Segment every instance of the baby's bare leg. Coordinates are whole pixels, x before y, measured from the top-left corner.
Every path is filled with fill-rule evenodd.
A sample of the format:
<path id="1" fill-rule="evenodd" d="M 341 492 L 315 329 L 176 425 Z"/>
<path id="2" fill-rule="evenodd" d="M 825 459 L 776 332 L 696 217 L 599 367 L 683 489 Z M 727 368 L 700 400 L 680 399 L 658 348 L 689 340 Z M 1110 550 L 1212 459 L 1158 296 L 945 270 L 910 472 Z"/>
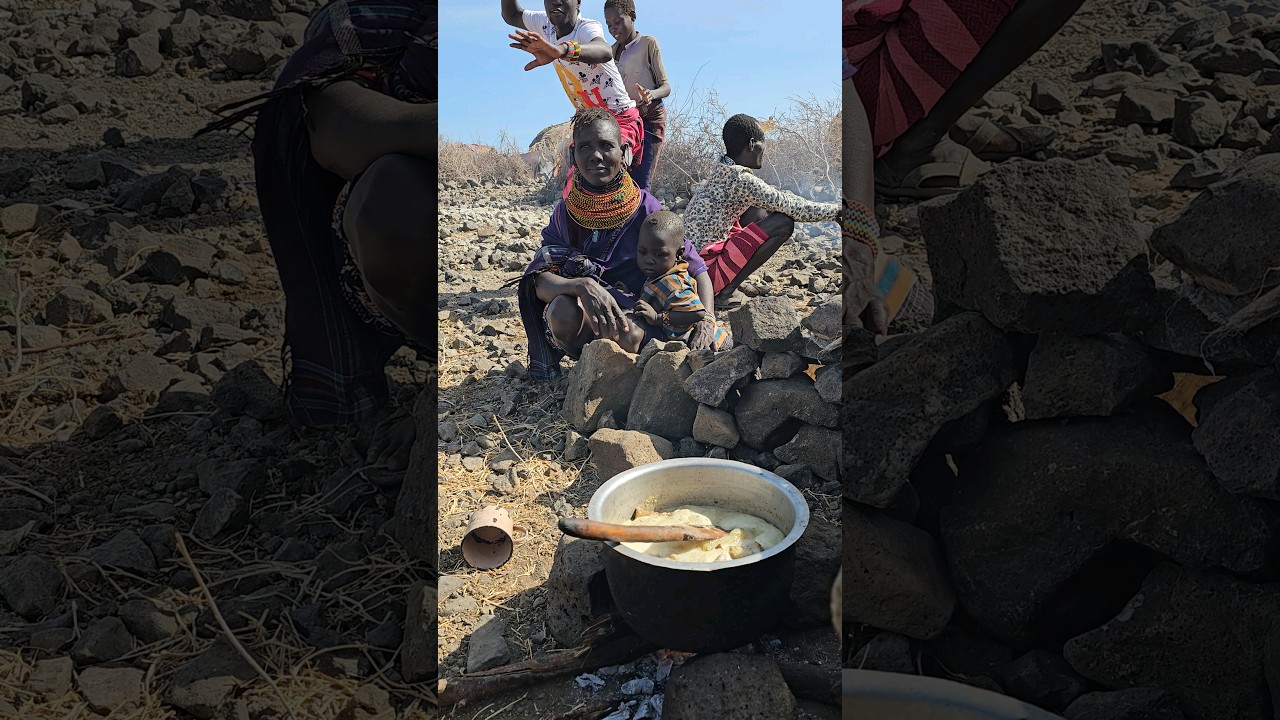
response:
<path id="1" fill-rule="evenodd" d="M 619 343 L 620 347 L 625 351 L 631 353 L 638 353 L 644 343 L 646 335 L 646 331 L 644 326 L 640 321 L 633 320 L 631 323 L 631 328 L 621 336 Z"/>

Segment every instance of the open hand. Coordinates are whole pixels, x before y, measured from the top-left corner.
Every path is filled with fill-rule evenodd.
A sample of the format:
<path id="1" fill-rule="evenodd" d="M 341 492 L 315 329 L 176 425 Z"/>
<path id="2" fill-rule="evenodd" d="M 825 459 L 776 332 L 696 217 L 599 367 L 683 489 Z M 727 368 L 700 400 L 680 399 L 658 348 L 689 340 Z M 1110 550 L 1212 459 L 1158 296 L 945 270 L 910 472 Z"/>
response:
<path id="1" fill-rule="evenodd" d="M 640 299 L 633 308 L 633 313 L 641 320 L 650 325 L 657 325 L 659 321 L 660 317 L 658 313 L 650 304 Z"/>
<path id="2" fill-rule="evenodd" d="M 636 86 L 637 92 L 640 98 L 640 102 L 639 104 L 642 112 L 646 111 L 652 102 L 650 91 L 645 88 L 637 82 Z"/>
<path id="3" fill-rule="evenodd" d="M 876 287 L 875 276 L 875 260 L 871 249 L 862 243 L 845 240 L 842 256 L 842 270 L 847 283 L 844 292 L 844 325 L 863 328 L 879 335 L 887 335 L 889 321 L 887 308 Z"/>
<path id="4" fill-rule="evenodd" d="M 886 305 L 869 279 L 851 281 L 847 289 L 844 300 L 844 325 L 864 328 L 878 335 L 888 335 L 888 314 Z"/>
<path id="5" fill-rule="evenodd" d="M 610 294 L 598 283 L 592 281 L 586 283 L 579 295 L 585 318 L 588 325 L 598 338 L 610 339 L 616 342 L 631 329 L 631 324 L 621 308 Z"/>
<path id="6" fill-rule="evenodd" d="M 524 30 L 515 30 L 508 38 L 514 41 L 509 46 L 531 53 L 535 58 L 523 67 L 527 71 L 549 64 L 563 56 L 563 47 L 553 45 L 541 35 L 535 32 Z"/>

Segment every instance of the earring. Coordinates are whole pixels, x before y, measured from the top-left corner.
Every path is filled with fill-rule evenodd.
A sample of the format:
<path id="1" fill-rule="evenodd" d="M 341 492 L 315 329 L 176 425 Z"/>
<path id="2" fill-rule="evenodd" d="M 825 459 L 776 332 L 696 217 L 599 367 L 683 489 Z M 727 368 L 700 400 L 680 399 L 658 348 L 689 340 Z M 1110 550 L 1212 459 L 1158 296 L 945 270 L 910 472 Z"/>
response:
<path id="1" fill-rule="evenodd" d="M 630 144 L 623 145 L 623 155 L 624 165 L 629 167 L 632 163 L 633 159 L 633 155 Z"/>

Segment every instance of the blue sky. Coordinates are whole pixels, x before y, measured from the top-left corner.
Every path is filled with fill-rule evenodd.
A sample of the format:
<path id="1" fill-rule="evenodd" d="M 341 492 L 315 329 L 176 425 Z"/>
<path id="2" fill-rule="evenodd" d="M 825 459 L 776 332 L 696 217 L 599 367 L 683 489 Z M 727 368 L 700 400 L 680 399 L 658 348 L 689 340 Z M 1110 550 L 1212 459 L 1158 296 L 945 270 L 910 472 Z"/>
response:
<path id="1" fill-rule="evenodd" d="M 658 38 L 672 89 L 668 107 L 680 108 L 685 98 L 715 88 L 729 113 L 744 113 L 763 118 L 788 105 L 789 96 L 836 97 L 840 90 L 840 6 L 835 0 L 793 0 L 781 3 L 762 0 L 637 0 L 637 30 Z M 440 131 L 455 141 L 494 144 L 500 131 L 506 130 L 523 149 L 542 128 L 567 120 L 574 112 L 550 66 L 523 71 L 530 54 L 508 47 L 509 27 L 501 19 L 500 0 L 443 0 L 440 5 Z M 581 14 L 603 23 L 603 0 L 584 0 Z M 541 0 L 521 0 L 524 8 L 542 10 Z M 606 43 L 614 41 L 604 27 Z"/>

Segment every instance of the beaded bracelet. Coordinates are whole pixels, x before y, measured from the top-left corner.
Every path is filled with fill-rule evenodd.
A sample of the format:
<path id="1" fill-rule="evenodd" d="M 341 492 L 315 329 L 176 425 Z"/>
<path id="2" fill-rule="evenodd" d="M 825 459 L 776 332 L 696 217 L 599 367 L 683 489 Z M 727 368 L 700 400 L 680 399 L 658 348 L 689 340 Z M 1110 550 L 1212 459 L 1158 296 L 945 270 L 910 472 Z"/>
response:
<path id="1" fill-rule="evenodd" d="M 878 223 L 871 211 L 856 201 L 845 199 L 844 208 L 840 218 L 843 239 L 860 243 L 868 247 L 874 261 L 879 253 L 878 241 L 879 229 Z"/>
<path id="2" fill-rule="evenodd" d="M 578 62 L 580 58 L 581 46 L 580 42 L 576 41 L 566 41 L 560 45 L 565 48 L 565 52 L 562 58 L 568 62 Z"/>

